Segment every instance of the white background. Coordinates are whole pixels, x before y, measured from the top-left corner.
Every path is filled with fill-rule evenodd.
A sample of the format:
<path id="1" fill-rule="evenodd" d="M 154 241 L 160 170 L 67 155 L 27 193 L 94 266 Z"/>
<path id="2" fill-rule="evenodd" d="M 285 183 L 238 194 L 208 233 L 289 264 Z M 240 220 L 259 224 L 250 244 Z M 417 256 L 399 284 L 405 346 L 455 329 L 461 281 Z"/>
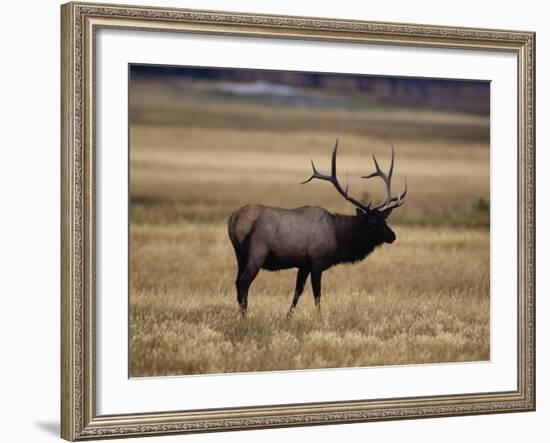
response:
<path id="1" fill-rule="evenodd" d="M 0 164 L 0 188 L 2 192 L 2 214 L 0 232 L 1 292 L 4 304 L 0 319 L 0 401 L 2 417 L 2 441 L 54 441 L 58 435 L 59 404 L 59 2 L 42 0 L 3 4 L 2 46 L 0 76 L 1 148 L 4 155 Z M 537 32 L 537 106 L 538 110 L 537 163 L 540 172 L 549 161 L 548 151 L 541 148 L 550 143 L 549 127 L 539 124 L 550 118 L 548 104 L 550 92 L 543 79 L 550 77 L 548 46 L 550 39 L 543 2 L 525 1 L 518 3 L 466 1 L 450 4 L 446 10 L 441 2 L 416 1 L 368 2 L 339 1 L 322 3 L 275 0 L 258 2 L 212 0 L 166 1 L 154 0 L 157 5 L 361 19 L 533 30 Z M 484 441 L 545 441 L 550 407 L 549 383 L 550 362 L 547 350 L 550 327 L 543 316 L 550 306 L 545 294 L 548 290 L 548 273 L 538 272 L 537 333 L 538 411 L 534 413 L 362 424 L 157 438 L 145 441 L 186 441 L 200 442 L 305 439 L 355 441 L 373 440 L 435 442 Z M 539 172 L 537 179 L 538 211 L 538 263 L 549 263 L 548 236 L 542 228 L 550 222 L 548 208 L 542 204 L 550 179 Z"/>
<path id="2" fill-rule="evenodd" d="M 97 412 L 102 414 L 329 401 L 515 390 L 517 385 L 516 339 L 517 297 L 516 218 L 509 216 L 516 198 L 516 182 L 517 158 L 516 114 L 517 57 L 509 53 L 491 53 L 468 50 L 455 51 L 418 48 L 241 38 L 102 30 L 97 34 L 97 170 L 101 172 L 97 182 L 97 241 L 97 365 L 98 383 Z M 284 371 L 235 375 L 211 375 L 199 377 L 163 377 L 128 379 L 128 305 L 127 243 L 128 207 L 122 203 L 127 200 L 128 133 L 127 128 L 127 68 L 128 62 L 204 66 L 208 65 L 310 71 L 334 70 L 339 72 L 491 80 L 491 150 L 494 163 L 491 174 L 491 304 L 491 362 L 306 371 Z"/>

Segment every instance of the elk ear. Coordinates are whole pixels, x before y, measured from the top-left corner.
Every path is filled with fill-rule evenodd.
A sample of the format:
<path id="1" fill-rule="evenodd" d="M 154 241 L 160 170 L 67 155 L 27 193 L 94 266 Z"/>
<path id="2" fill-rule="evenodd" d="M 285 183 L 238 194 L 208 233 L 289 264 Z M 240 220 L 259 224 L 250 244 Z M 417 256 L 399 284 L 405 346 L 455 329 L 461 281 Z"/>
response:
<path id="1" fill-rule="evenodd" d="M 388 208 L 382 211 L 381 212 L 381 213 L 385 219 L 388 218 L 388 217 L 391 213 L 393 209 L 394 208 Z"/>

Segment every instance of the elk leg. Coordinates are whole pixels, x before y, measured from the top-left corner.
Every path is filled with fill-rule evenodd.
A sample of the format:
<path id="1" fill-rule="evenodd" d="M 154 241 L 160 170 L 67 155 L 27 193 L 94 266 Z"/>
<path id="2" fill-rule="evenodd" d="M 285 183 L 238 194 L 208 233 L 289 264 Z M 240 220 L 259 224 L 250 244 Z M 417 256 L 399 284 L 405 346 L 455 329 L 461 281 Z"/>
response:
<path id="1" fill-rule="evenodd" d="M 241 298 L 239 290 L 239 280 L 241 276 L 244 271 L 246 263 L 246 257 L 241 256 L 237 255 L 238 268 L 236 277 L 235 281 L 235 285 L 237 293 L 237 300 L 240 306 L 241 302 Z"/>
<path id="2" fill-rule="evenodd" d="M 311 281 L 314 298 L 316 307 L 320 316 L 321 313 L 321 303 L 320 305 L 321 297 L 321 279 L 322 271 L 313 270 L 311 274 Z"/>
<path id="3" fill-rule="evenodd" d="M 291 306 L 287 315 L 288 318 L 292 317 L 295 308 L 302 293 L 304 289 L 305 283 L 309 274 L 309 269 L 303 268 L 299 268 L 297 275 L 295 291 Z"/>
<path id="4" fill-rule="evenodd" d="M 256 254 L 249 256 L 245 269 L 237 279 L 238 300 L 241 314 L 243 318 L 246 317 L 247 306 L 248 302 L 248 291 L 251 284 L 256 277 L 260 269 L 267 254 L 260 251 L 256 251 Z"/>

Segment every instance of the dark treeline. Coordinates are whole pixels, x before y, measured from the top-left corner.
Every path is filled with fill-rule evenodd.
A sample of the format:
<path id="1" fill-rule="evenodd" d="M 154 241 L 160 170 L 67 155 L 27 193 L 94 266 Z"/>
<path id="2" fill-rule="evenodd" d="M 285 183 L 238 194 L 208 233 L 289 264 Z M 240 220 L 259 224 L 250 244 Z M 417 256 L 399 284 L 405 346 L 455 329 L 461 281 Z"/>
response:
<path id="1" fill-rule="evenodd" d="M 468 112 L 488 115 L 490 110 L 490 83 L 486 81 L 374 76 L 366 75 L 320 73 L 243 69 L 187 67 L 148 65 L 131 65 L 131 75 L 135 78 L 154 78 L 236 82 L 256 82 L 260 81 L 302 88 L 312 88 L 348 97 L 356 97 L 361 96 L 379 103 L 394 105 L 418 106 L 462 112 Z"/>

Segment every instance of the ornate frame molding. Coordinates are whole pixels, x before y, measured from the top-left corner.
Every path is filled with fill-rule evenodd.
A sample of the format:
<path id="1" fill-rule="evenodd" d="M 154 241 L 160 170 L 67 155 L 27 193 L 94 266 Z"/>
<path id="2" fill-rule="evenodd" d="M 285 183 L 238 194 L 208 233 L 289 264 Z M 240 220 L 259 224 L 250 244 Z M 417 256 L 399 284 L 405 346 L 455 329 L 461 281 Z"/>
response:
<path id="1" fill-rule="evenodd" d="M 384 23 L 266 15 L 83 3 L 69 3 L 62 6 L 61 70 L 62 74 L 62 178 L 62 217 L 61 384 L 61 436 L 68 440 L 248 429 L 479 414 L 535 410 L 535 34 L 531 32 L 460 28 L 425 25 Z M 516 391 L 461 395 L 267 406 L 108 416 L 98 416 L 95 411 L 95 299 L 95 228 L 94 115 L 95 111 L 94 40 L 95 30 L 104 27 L 161 32 L 180 32 L 295 39 L 392 44 L 434 47 L 483 49 L 513 52 L 518 56 L 518 368 L 518 387 Z"/>

